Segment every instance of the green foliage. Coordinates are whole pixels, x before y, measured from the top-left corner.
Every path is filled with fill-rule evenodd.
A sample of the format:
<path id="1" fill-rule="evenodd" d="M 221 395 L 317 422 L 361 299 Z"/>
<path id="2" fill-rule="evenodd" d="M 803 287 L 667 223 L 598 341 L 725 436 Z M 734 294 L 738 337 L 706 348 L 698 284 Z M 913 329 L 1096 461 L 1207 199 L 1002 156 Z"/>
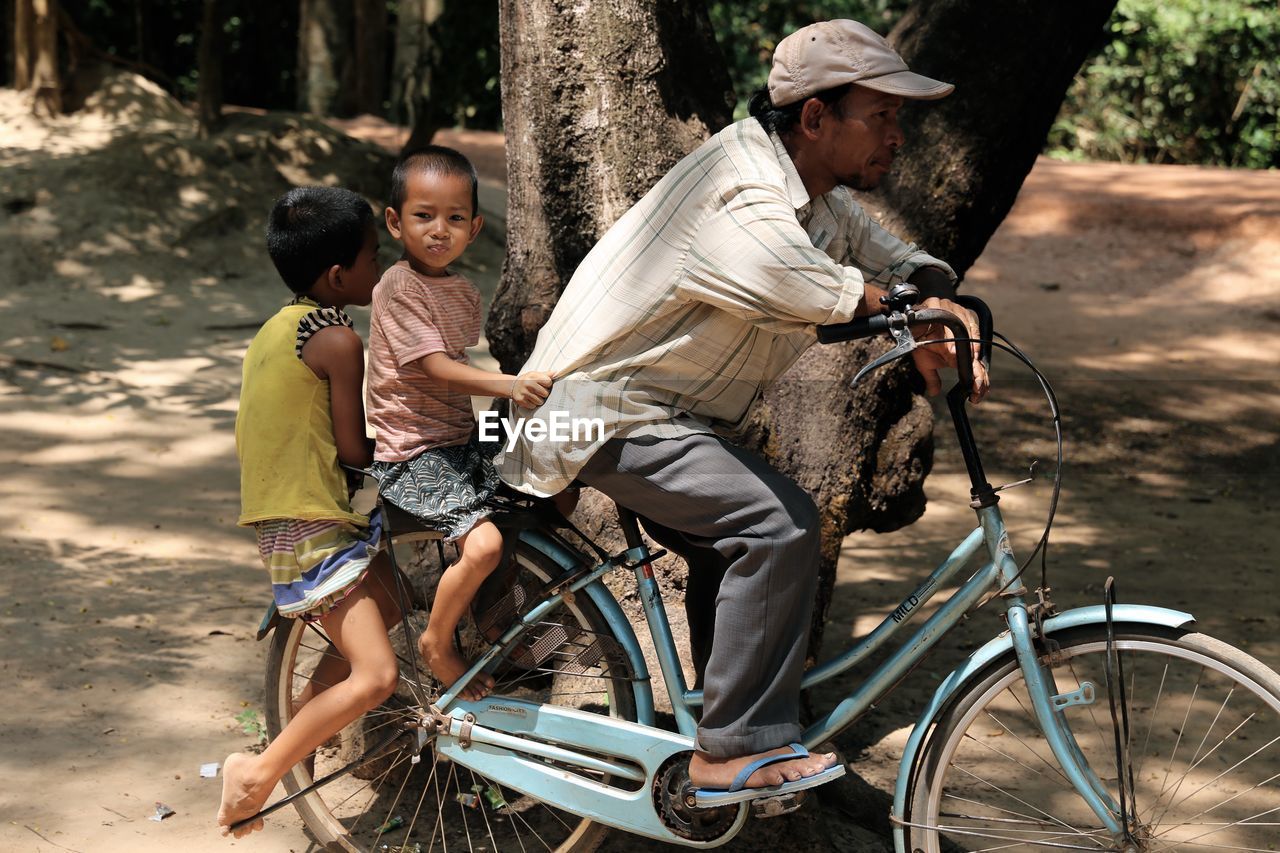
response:
<path id="1" fill-rule="evenodd" d="M 432 75 L 431 96 L 446 124 L 482 129 L 499 129 L 501 125 L 500 60 L 498 22 L 498 6 L 496 0 L 446 0 L 443 12 L 432 28 L 432 34 L 438 46 L 437 66 Z"/>
<path id="2" fill-rule="evenodd" d="M 1109 26 L 1110 39 L 1084 66 L 1072 87 L 1047 143 L 1051 154 L 1070 158 L 1274 168 L 1280 165 L 1280 144 L 1277 140 L 1277 117 L 1280 112 L 1280 19 L 1275 0 L 1120 0 Z"/>
<path id="3" fill-rule="evenodd" d="M 845 18 L 857 20 L 885 35 L 910 4 L 909 0 L 794 0 L 790 2 L 775 0 L 749 0 L 745 2 L 718 2 L 714 0 L 708 6 L 714 31 L 727 63 L 738 100 L 735 118 L 746 116 L 746 104 L 751 94 L 766 83 L 774 48 L 779 40 L 796 29 L 817 21 Z"/>
<path id="4" fill-rule="evenodd" d="M 261 720 L 257 711 L 251 708 L 247 708 L 235 716 L 236 722 L 240 723 L 243 732 L 247 735 L 254 737 L 259 744 L 265 744 L 268 738 L 265 724 Z"/>

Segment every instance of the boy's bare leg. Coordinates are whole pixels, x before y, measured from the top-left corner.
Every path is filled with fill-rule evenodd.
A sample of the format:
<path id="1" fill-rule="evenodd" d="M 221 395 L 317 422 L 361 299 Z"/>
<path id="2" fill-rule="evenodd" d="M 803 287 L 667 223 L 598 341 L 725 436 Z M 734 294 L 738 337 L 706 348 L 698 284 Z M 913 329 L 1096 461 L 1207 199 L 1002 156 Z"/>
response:
<path id="1" fill-rule="evenodd" d="M 461 558 L 446 569 L 438 585 L 427 627 L 419 640 L 419 651 L 436 678 L 447 686 L 464 674 L 470 665 L 457 651 L 454 644 L 454 631 L 484 579 L 496 568 L 502 554 L 502 535 L 494 524 L 484 519 L 458 540 Z M 483 698 L 493 687 L 493 678 L 483 673 L 463 690 L 462 697 L 471 700 Z"/>
<path id="2" fill-rule="evenodd" d="M 394 690 L 398 676 L 398 668 L 379 607 L 367 584 L 362 584 L 320 621 L 342 658 L 350 663 L 350 675 L 340 682 L 312 696 L 261 755 L 234 753 L 223 764 L 223 794 L 217 820 L 224 834 L 230 834 L 229 826 L 260 811 L 278 781 L 291 766 L 304 759 L 333 734 L 384 700 Z M 238 838 L 262 827 L 263 821 L 258 821 L 234 833 Z"/>
<path id="3" fill-rule="evenodd" d="M 331 642 L 302 690 L 292 699 L 291 719 L 310 701 L 330 687 L 346 679 L 351 673 L 350 665 Z M 379 552 L 371 561 L 370 570 L 362 584 L 376 601 L 384 622 L 389 630 L 400 621 L 400 611 L 390 563 L 385 552 Z M 315 758 L 313 753 L 304 759 L 308 775 L 315 780 Z"/>

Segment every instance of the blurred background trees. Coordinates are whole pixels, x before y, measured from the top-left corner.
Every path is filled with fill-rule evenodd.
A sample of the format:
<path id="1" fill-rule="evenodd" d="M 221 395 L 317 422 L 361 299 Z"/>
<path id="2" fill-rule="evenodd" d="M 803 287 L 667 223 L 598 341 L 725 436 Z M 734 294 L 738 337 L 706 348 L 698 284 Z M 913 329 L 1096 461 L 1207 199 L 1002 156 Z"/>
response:
<path id="1" fill-rule="evenodd" d="M 78 92 L 92 85 L 91 69 L 103 62 L 141 73 L 193 104 L 200 93 L 200 36 L 220 36 L 219 63 L 205 74 L 221 72 L 221 103 L 276 110 L 296 110 L 343 117 L 367 112 L 413 128 L 412 144 L 427 140 L 441 126 L 500 129 L 498 0 L 300 0 L 266 4 L 240 0 L 194 3 L 183 0 L 0 0 L 4 44 L 3 83 L 32 91 L 44 112 L 75 108 Z M 1121 0 L 1068 94 L 1045 148 L 1053 156 L 1133 162 L 1188 163 L 1259 168 L 1280 167 L 1277 116 L 1280 111 L 1280 15 L 1274 0 Z M 887 34 L 910 5 L 908 0 L 747 0 L 706 4 L 738 98 L 737 115 L 744 115 L 746 96 L 766 78 L 771 50 L 782 35 L 812 20 L 851 16 Z M 216 34 L 201 21 L 213 8 Z"/>

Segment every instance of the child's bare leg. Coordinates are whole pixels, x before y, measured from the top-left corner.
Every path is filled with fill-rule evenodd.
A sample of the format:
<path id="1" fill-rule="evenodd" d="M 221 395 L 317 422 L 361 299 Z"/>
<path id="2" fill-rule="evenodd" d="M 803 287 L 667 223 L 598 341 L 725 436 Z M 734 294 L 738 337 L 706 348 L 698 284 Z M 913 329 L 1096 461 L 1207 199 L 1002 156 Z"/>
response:
<path id="1" fill-rule="evenodd" d="M 426 629 L 419 640 L 419 650 L 435 677 L 448 686 L 467 671 L 469 664 L 460 655 L 454 645 L 454 631 L 480 585 L 499 563 L 502 551 L 502 535 L 493 523 L 486 520 L 480 522 L 464 536 L 459 538 L 460 559 L 446 569 L 439 582 Z M 462 697 L 472 700 L 483 698 L 494 685 L 490 675 L 482 674 L 463 690 Z"/>
<path id="2" fill-rule="evenodd" d="M 398 667 L 377 602 L 367 584 L 362 584 L 320 621 L 337 650 L 350 663 L 350 674 L 344 680 L 312 696 L 261 755 L 233 754 L 224 762 L 223 796 L 217 820 L 225 835 L 230 832 L 229 826 L 258 812 L 279 780 L 289 768 L 309 755 L 329 737 L 380 703 L 394 690 L 398 676 Z M 239 837 L 263 826 L 260 820 L 234 834 Z"/>
<path id="3" fill-rule="evenodd" d="M 350 665 L 331 642 L 305 685 L 292 701 L 291 716 L 296 716 L 300 709 L 322 692 L 346 679 L 351 673 Z M 400 612 L 390 563 L 385 552 L 375 555 L 364 584 L 377 603 L 379 611 L 388 630 L 400 621 Z M 304 760 L 309 777 L 315 779 L 315 758 L 313 753 Z"/>

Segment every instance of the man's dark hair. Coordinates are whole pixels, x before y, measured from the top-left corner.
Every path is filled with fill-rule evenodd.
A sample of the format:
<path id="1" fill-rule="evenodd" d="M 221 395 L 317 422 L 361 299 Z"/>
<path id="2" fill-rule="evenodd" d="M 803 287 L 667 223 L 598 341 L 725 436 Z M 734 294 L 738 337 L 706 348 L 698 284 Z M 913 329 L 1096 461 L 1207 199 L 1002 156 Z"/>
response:
<path id="1" fill-rule="evenodd" d="M 763 127 L 769 133 L 775 133 L 781 136 L 790 132 L 798 123 L 806 99 L 781 107 L 773 107 L 767 86 L 762 86 L 751 95 L 748 104 L 748 111 Z M 815 93 L 811 96 L 834 108 L 840 114 L 839 102 L 850 89 L 851 83 Z"/>
<path id="2" fill-rule="evenodd" d="M 402 154 L 393 172 L 389 201 L 391 208 L 400 213 L 406 197 L 408 179 L 411 174 L 420 171 L 438 175 L 455 176 L 469 179 L 471 184 L 472 218 L 478 214 L 478 177 L 474 167 L 467 157 L 455 149 L 439 145 L 428 145 Z"/>
<path id="3" fill-rule="evenodd" d="M 337 187 L 312 186 L 293 188 L 275 202 L 268 219 L 266 236 L 268 252 L 282 279 L 294 293 L 305 294 L 324 271 L 336 264 L 346 268 L 353 264 L 374 224 L 374 213 L 369 203 L 357 193 Z"/>

